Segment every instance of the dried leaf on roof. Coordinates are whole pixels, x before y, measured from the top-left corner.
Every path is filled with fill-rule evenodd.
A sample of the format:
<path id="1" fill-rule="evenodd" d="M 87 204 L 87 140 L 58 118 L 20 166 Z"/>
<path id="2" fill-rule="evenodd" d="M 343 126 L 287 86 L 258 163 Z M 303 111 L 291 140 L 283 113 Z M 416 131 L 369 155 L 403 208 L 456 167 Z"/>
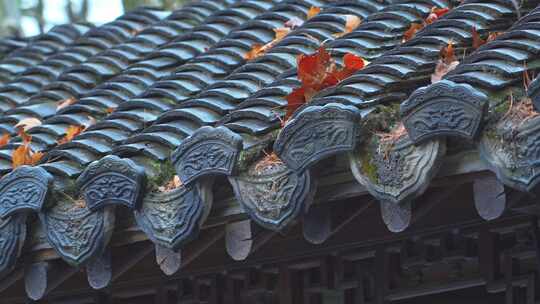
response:
<path id="1" fill-rule="evenodd" d="M 517 127 L 529 120 L 540 115 L 535 109 L 530 97 L 524 97 L 517 101 L 514 100 L 513 93 L 509 97 L 509 102 L 510 104 L 508 110 L 505 114 L 501 119 L 501 121 L 510 121 L 514 127 Z"/>
<path id="2" fill-rule="evenodd" d="M 18 134 L 21 138 L 23 143 L 25 144 L 29 144 L 31 142 L 32 138 L 32 136 L 27 133 L 26 132 L 25 128 L 21 127 L 18 127 L 17 130 L 18 130 Z"/>
<path id="3" fill-rule="evenodd" d="M 386 133 L 378 132 L 374 134 L 379 138 L 379 142 L 378 153 L 382 154 L 386 158 L 388 157 L 389 153 L 397 141 L 404 136 L 407 135 L 407 131 L 402 122 L 399 123 L 389 132 Z"/>
<path id="4" fill-rule="evenodd" d="M 297 71 L 298 77 L 302 83 L 302 87 L 318 88 L 322 84 L 326 76 L 332 69 L 333 62 L 331 56 L 323 45 L 314 53 L 310 55 L 300 54 L 297 58 Z"/>
<path id="5" fill-rule="evenodd" d="M 64 144 L 73 140 L 73 138 L 82 132 L 85 128 L 85 126 L 79 125 L 70 125 L 66 131 L 66 135 L 60 139 L 58 140 L 58 144 Z"/>
<path id="6" fill-rule="evenodd" d="M 76 100 L 74 97 L 71 97 L 67 98 L 58 102 L 57 105 L 57 111 L 62 109 L 77 102 L 77 98 Z"/>
<path id="7" fill-rule="evenodd" d="M 20 129 L 24 129 L 24 131 L 27 131 L 34 127 L 38 126 L 42 124 L 41 120 L 40 120 L 37 118 L 29 117 L 31 118 L 26 118 L 19 121 L 15 126 L 15 128 Z"/>
<path id="8" fill-rule="evenodd" d="M 3 134 L 0 138 L 0 147 L 4 146 L 9 143 L 10 139 L 11 139 L 11 135 L 8 133 L 3 133 Z"/>
<path id="9" fill-rule="evenodd" d="M 182 186 L 183 184 L 178 175 L 174 175 L 172 179 L 163 186 L 158 187 L 158 191 L 161 192 L 168 192 L 176 189 Z"/>
<path id="10" fill-rule="evenodd" d="M 474 49 L 476 49 L 482 45 L 486 43 L 486 40 L 482 39 L 474 26 L 471 30 L 472 41 L 472 45 Z"/>
<path id="11" fill-rule="evenodd" d="M 280 123 L 284 125 L 288 119 L 292 116 L 295 111 L 306 102 L 304 89 L 305 88 L 302 87 L 294 89 L 290 94 L 289 93 L 286 97 L 287 103 L 285 119 Z"/>
<path id="12" fill-rule="evenodd" d="M 31 155 L 30 164 L 33 165 L 37 164 L 42 158 L 44 155 L 44 153 L 42 152 L 32 152 Z"/>
<path id="13" fill-rule="evenodd" d="M 86 208 L 87 205 L 85 200 L 84 198 L 80 198 L 74 201 L 74 206 L 80 209 L 82 209 Z"/>
<path id="14" fill-rule="evenodd" d="M 293 18 L 284 24 L 284 27 L 273 28 L 275 34 L 275 38 L 271 41 L 263 45 L 257 43 L 252 45 L 252 48 L 248 52 L 244 54 L 244 60 L 252 60 L 257 58 L 263 55 L 267 51 L 283 39 L 286 35 L 290 33 L 292 29 L 299 25 L 299 21 L 294 21 Z"/>
<path id="15" fill-rule="evenodd" d="M 30 147 L 26 144 L 22 144 L 13 151 L 12 156 L 12 168 L 16 168 L 20 166 L 25 165 L 31 161 L 30 151 Z"/>
<path id="16" fill-rule="evenodd" d="M 355 72 L 364 68 L 369 62 L 361 57 L 351 53 L 346 53 L 343 58 L 344 66 L 341 70 L 336 69 L 329 75 L 336 80 L 332 80 L 336 83 L 330 85 L 334 85 L 355 73 Z"/>
<path id="17" fill-rule="evenodd" d="M 23 165 L 34 165 L 38 163 L 43 157 L 43 153 L 39 152 L 33 152 L 30 146 L 31 141 L 32 137 L 25 132 L 24 128 L 19 128 L 19 135 L 22 139 L 22 144 L 13 151 L 12 156 L 12 167 L 16 168 Z"/>
<path id="18" fill-rule="evenodd" d="M 425 20 L 425 24 L 430 24 L 434 22 L 449 11 L 449 8 L 445 7 L 446 8 L 442 8 L 432 7 L 430 14 L 428 16 Z"/>
<path id="19" fill-rule="evenodd" d="M 343 32 L 337 33 L 333 35 L 334 37 L 338 38 L 343 36 L 353 31 L 361 24 L 361 20 L 358 16 L 352 15 L 346 15 L 346 23 Z"/>
<path id="20" fill-rule="evenodd" d="M 535 77 L 533 73 L 533 75 L 529 74 L 529 71 L 526 64 L 524 64 L 524 69 L 522 73 L 523 85 L 524 90 L 527 91 L 532 81 Z"/>
<path id="21" fill-rule="evenodd" d="M 295 89 L 286 97 L 287 101 L 286 114 L 283 123 L 290 118 L 295 111 L 304 104 L 310 101 L 313 96 L 318 92 L 326 88 L 333 86 L 362 68 L 369 63 L 362 58 L 351 53 L 345 54 L 343 58 L 344 64 L 344 68 L 338 69 L 323 44 L 315 53 L 309 55 L 301 54 L 297 57 L 297 73 L 298 77 L 301 82 L 301 87 Z"/>
<path id="22" fill-rule="evenodd" d="M 255 43 L 257 44 L 253 44 L 251 49 L 246 53 L 244 55 L 244 59 L 247 60 L 252 60 L 262 55 L 264 52 L 262 51 L 263 45 L 261 44 Z"/>
<path id="23" fill-rule="evenodd" d="M 435 83 L 439 81 L 449 72 L 455 69 L 459 63 L 454 50 L 453 43 L 451 40 L 446 47 L 441 50 L 440 57 L 438 61 L 434 72 L 431 76 L 431 83 Z"/>
<path id="24" fill-rule="evenodd" d="M 423 28 L 424 26 L 420 23 L 411 23 L 411 24 L 407 31 L 403 34 L 402 43 L 403 43 L 413 38 L 417 32 Z"/>
<path id="25" fill-rule="evenodd" d="M 473 42 L 473 48 L 476 49 L 483 45 L 484 44 L 492 41 L 496 39 L 501 33 L 499 32 L 490 32 L 487 37 L 486 39 L 482 39 L 477 31 L 475 27 L 474 26 L 471 30 L 471 34 Z"/>
<path id="26" fill-rule="evenodd" d="M 321 8 L 316 6 L 311 6 L 307 13 L 307 18 L 308 20 L 312 18 L 321 12 Z"/>
<path id="27" fill-rule="evenodd" d="M 265 155 L 261 160 L 256 163 L 254 168 L 256 172 L 260 173 L 265 169 L 271 166 L 282 164 L 283 162 L 274 151 L 269 153 L 265 151 L 263 151 Z"/>
<path id="28" fill-rule="evenodd" d="M 417 32 L 424 28 L 426 26 L 434 22 L 449 11 L 450 9 L 446 7 L 444 8 L 438 8 L 434 6 L 431 9 L 430 14 L 420 23 L 412 23 L 408 29 L 404 34 L 402 40 L 403 43 L 411 39 L 415 36 Z"/>

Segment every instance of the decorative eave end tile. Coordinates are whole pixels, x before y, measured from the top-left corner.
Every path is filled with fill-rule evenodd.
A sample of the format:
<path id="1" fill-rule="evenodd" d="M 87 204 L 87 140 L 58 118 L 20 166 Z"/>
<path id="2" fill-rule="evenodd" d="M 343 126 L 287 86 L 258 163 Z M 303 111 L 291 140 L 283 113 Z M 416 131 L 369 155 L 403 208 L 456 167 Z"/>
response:
<path id="1" fill-rule="evenodd" d="M 96 211 L 92 211 L 82 202 L 76 202 L 72 200 L 59 198 L 56 202 L 54 206 L 40 213 L 40 219 L 44 227 L 49 243 L 64 260 L 71 265 L 75 266 L 79 266 L 102 253 L 109 241 L 114 228 L 114 207 L 108 206 Z"/>
<path id="2" fill-rule="evenodd" d="M 77 180 L 77 185 L 81 190 L 81 194 L 90 210 L 95 211 L 107 205 L 124 205 L 133 210 L 139 207 L 141 199 L 141 193 L 145 187 L 145 174 L 143 169 L 132 161 L 128 159 L 124 159 L 113 155 L 109 155 L 101 159 L 90 164 L 86 170 L 81 174 Z"/>
<path id="3" fill-rule="evenodd" d="M 312 178 L 308 169 L 300 173 L 291 170 L 283 163 L 275 163 L 266 165 L 261 167 L 258 162 L 252 165 L 247 171 L 240 174 L 239 176 L 229 177 L 237 199 L 252 219 L 260 225 L 268 229 L 278 231 L 284 228 L 294 220 L 311 205 L 315 191 L 315 179 Z"/>
<path id="4" fill-rule="evenodd" d="M 446 150 L 445 140 L 438 139 L 427 141 L 416 147 L 409 138 L 406 133 L 394 142 L 388 144 L 388 148 L 381 147 L 378 141 L 373 141 L 350 154 L 350 164 L 353 174 L 360 184 L 364 185 L 371 194 L 379 200 L 395 204 L 414 199 L 423 193 L 427 188 L 431 180 L 437 173 Z"/>
<path id="5" fill-rule="evenodd" d="M 26 214 L 16 214 L 4 219 L 0 219 L 0 278 L 2 278 L 10 273 L 14 268 L 23 246 L 26 236 Z"/>
<path id="6" fill-rule="evenodd" d="M 284 128 L 280 133 L 274 145 L 274 150 L 287 166 L 296 171 L 301 171 L 320 160 L 335 154 L 352 150 L 355 146 L 359 135 L 360 123 L 362 116 L 361 111 L 352 106 L 332 103 L 322 106 L 311 106 L 306 108 L 296 115 Z"/>
<path id="7" fill-rule="evenodd" d="M 467 84 L 458 84 L 447 80 L 443 80 L 429 86 L 418 89 L 401 106 L 401 115 L 406 128 L 412 141 L 417 144 L 423 141 L 439 137 L 450 136 L 473 140 L 478 134 L 484 114 L 486 113 L 488 104 L 486 95 Z"/>
<path id="8" fill-rule="evenodd" d="M 510 187 L 521 191 L 539 193 L 540 189 L 539 185 L 540 181 L 540 115 L 525 121 L 519 121 L 517 125 L 510 129 L 501 128 L 501 124 L 493 130 L 488 130 L 484 131 L 480 141 L 480 155 L 488 164 L 490 168 L 504 184 Z"/>
<path id="9" fill-rule="evenodd" d="M 540 111 L 540 76 L 537 76 L 530 85 L 528 89 L 528 94 L 532 101 L 534 106 L 537 111 Z"/>
<path id="10" fill-rule="evenodd" d="M 48 193 L 53 181 L 53 178 L 47 171 L 40 167 L 21 166 L 5 176 L 0 181 L 0 217 L 5 218 L 17 212 L 32 211 L 38 212 L 42 210 L 43 205 L 46 200 Z"/>
<path id="11" fill-rule="evenodd" d="M 160 192 L 150 193 L 144 197 L 143 202 L 140 209 L 134 212 L 135 217 L 139 226 L 154 243 L 173 250 L 179 250 L 183 244 L 197 237 L 201 225 L 205 220 L 211 208 L 211 186 L 202 186 L 197 184 L 196 186 L 183 186 L 167 192 Z"/>
<path id="12" fill-rule="evenodd" d="M 234 173 L 235 165 L 238 159 L 239 152 L 242 148 L 242 138 L 237 134 L 225 127 L 221 126 L 216 128 L 208 126 L 204 126 L 183 141 L 181 145 L 173 152 L 171 158 L 177 173 L 181 180 L 185 184 L 189 184 L 198 178 L 207 175 L 223 174 L 229 176 Z"/>

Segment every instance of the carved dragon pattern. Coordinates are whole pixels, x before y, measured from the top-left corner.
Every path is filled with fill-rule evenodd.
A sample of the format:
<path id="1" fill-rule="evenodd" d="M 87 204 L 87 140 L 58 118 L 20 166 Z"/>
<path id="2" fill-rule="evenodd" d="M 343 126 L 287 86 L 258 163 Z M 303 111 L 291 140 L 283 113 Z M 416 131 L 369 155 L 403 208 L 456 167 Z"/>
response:
<path id="1" fill-rule="evenodd" d="M 25 211 L 32 210 L 36 212 L 41 210 L 47 195 L 49 186 L 52 184 L 52 176 L 43 169 L 38 167 L 33 167 L 23 166 L 7 174 L 0 182 L 0 217 L 6 217 L 20 211 Z"/>
<path id="2" fill-rule="evenodd" d="M 64 259 L 69 263 L 75 265 L 79 265 L 87 261 L 96 254 L 100 254 L 102 250 L 108 242 L 113 228 L 114 218 L 113 211 L 110 207 L 100 210 L 92 212 L 86 205 L 68 200 L 59 200 L 53 207 L 40 215 L 44 224 L 49 242 Z"/>
<path id="3" fill-rule="evenodd" d="M 291 121 L 283 128 L 274 145 L 274 150 L 285 163 L 292 169 L 296 171 L 302 171 L 310 165 L 324 158 L 340 152 L 351 151 L 355 146 L 359 131 L 359 123 L 361 119 L 361 111 L 354 107 L 340 104 L 331 103 L 323 106 L 315 106 L 309 107 L 295 115 Z"/>
<path id="4" fill-rule="evenodd" d="M 495 126 L 495 130 L 485 131 L 480 142 L 480 154 L 490 167 L 504 184 L 522 191 L 538 192 L 537 186 L 540 181 L 540 117 L 537 116 L 529 120 L 522 122 L 518 125 L 511 126 L 501 123 Z"/>
<path id="5" fill-rule="evenodd" d="M 272 230 L 280 230 L 297 217 L 299 213 L 307 209 L 312 202 L 313 185 L 308 172 L 297 174 L 282 163 L 273 164 L 261 169 L 257 169 L 257 162 L 244 173 L 237 177 L 229 177 L 238 200 L 254 220 L 262 226 Z"/>
<path id="6" fill-rule="evenodd" d="M 140 192 L 144 187 L 145 175 L 144 170 L 128 159 L 123 159 L 116 156 L 107 156 L 93 163 L 85 170 L 77 180 L 78 185 L 82 190 L 82 194 L 90 210 L 97 210 L 107 204 L 122 204 L 131 209 L 137 208 L 140 200 Z"/>
<path id="7" fill-rule="evenodd" d="M 358 181 L 374 196 L 379 199 L 394 203 L 411 200 L 423 193 L 438 170 L 446 151 L 445 141 L 436 139 L 428 141 L 416 146 L 411 141 L 408 136 L 403 135 L 387 149 L 380 147 L 378 141 L 373 141 L 369 144 L 365 145 L 357 152 L 351 153 L 350 160 L 351 170 Z"/>
<path id="8" fill-rule="evenodd" d="M 171 191 L 163 193 L 151 193 L 145 197 L 140 209 L 135 211 L 135 217 L 138 224 L 145 233 L 156 243 L 167 248 L 175 250 L 179 249 L 183 244 L 196 236 L 200 224 L 204 219 L 207 207 L 203 201 L 198 187 L 188 188 L 182 187 Z"/>
<path id="9" fill-rule="evenodd" d="M 17 214 L 4 219 L 0 219 L 0 278 L 4 277 L 7 274 L 14 268 L 18 257 L 19 257 L 26 235 L 26 214 Z"/>

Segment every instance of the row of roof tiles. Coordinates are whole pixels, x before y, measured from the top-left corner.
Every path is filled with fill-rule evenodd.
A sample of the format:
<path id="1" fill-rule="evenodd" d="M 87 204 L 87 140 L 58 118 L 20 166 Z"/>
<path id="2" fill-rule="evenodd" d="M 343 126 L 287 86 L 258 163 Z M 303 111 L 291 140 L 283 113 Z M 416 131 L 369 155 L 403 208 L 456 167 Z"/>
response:
<path id="1" fill-rule="evenodd" d="M 29 116 L 43 120 L 42 124 L 30 129 L 32 150 L 46 152 L 43 163 L 35 167 L 24 166 L 11 171 L 11 155 L 22 139 L 16 137 L 0 150 L 0 168 L 6 175 L 0 181 L 0 214 L 4 230 L 15 231 L 2 249 L 10 258 L 0 259 L 0 265 L 6 274 L 14 265 L 13 258 L 24 242 L 24 224 L 27 212 L 37 212 L 50 244 L 65 260 L 74 265 L 84 264 L 104 251 L 114 227 L 114 206 L 120 204 L 131 208 L 139 226 L 157 245 L 176 250 L 194 237 L 211 209 L 211 175 L 228 175 L 238 201 L 256 222 L 269 229 L 281 230 L 310 206 L 316 183 L 310 169 L 322 160 L 336 154 L 349 153 L 353 175 L 381 202 L 383 218 L 391 230 L 402 231 L 410 220 L 411 202 L 425 190 L 436 173 L 446 152 L 444 135 L 464 136 L 463 128 L 477 127 L 466 138 L 475 140 L 487 110 L 488 96 L 501 96 L 501 90 L 512 90 L 524 71 L 534 70 L 539 48 L 536 27 L 539 14 L 538 1 L 524 1 L 518 9 L 512 0 L 485 1 L 472 0 L 455 3 L 440 0 L 352 1 L 261 1 L 247 0 L 234 3 L 194 2 L 134 37 L 108 50 L 108 45 L 78 61 L 76 66 L 63 65 L 46 77 L 40 71 L 53 68 L 56 55 L 43 61 L 41 69 L 31 68 L 0 89 L 6 111 L 0 118 L 0 128 L 14 134 L 16 123 Z M 339 66 L 343 54 L 350 52 L 372 61 L 367 67 L 332 88 L 319 93 L 281 128 L 280 118 L 285 114 L 286 95 L 299 85 L 295 70 L 297 55 L 313 53 L 324 41 Z M 405 101 L 402 108 L 406 130 L 386 151 L 381 151 L 379 139 L 372 136 L 366 124 L 384 110 Z M 414 92 L 419 86 L 428 85 L 442 48 L 452 42 L 465 57 L 464 61 L 441 82 Z M 245 64 L 244 54 L 255 44 L 266 44 L 274 39 L 274 30 L 295 17 L 306 21 L 259 58 Z M 402 43 L 403 36 L 412 23 L 422 22 L 434 7 L 446 7 L 456 5 L 448 14 L 426 27 L 407 42 Z M 481 34 L 500 31 L 507 32 L 474 52 L 472 33 L 475 29 Z M 90 125 L 85 131 L 66 144 L 56 144 L 71 125 Z M 365 19 L 352 33 L 336 38 L 345 29 L 348 14 Z M 183 182 L 182 186 L 166 193 L 155 190 L 171 179 L 176 172 Z M 271 146 L 281 160 L 261 167 L 261 158 Z M 418 125 L 429 125 L 429 138 L 419 140 L 414 133 Z M 322 12 L 307 21 L 307 13 L 312 6 L 321 6 Z M 456 109 L 474 117 L 474 124 L 454 115 Z M 73 104 L 58 110 L 58 100 L 79 99 Z M 535 183 L 536 171 L 527 171 L 529 183 Z M 61 53 L 81 48 L 76 42 Z M 163 14 L 144 10 L 148 14 L 165 18 Z M 29 81 L 37 76 L 45 86 Z M 457 118 L 456 131 L 448 130 Z M 82 38 L 90 41 L 91 30 Z M 421 116 L 422 123 L 409 123 Z"/>
<path id="2" fill-rule="evenodd" d="M 6 58 L 3 58 L 0 67 L 0 82 L 2 85 L 14 79 L 16 75 L 35 65 L 42 63 L 48 57 L 64 49 L 71 44 L 82 35 L 93 27 L 89 24 L 68 24 L 53 27 L 51 30 L 28 40 L 25 46 L 20 48 L 15 51 L 9 53 Z"/>
<path id="3" fill-rule="evenodd" d="M 28 45 L 28 41 L 32 39 L 33 38 L 17 37 L 4 37 L 0 39 L 0 59 L 4 59 L 3 58 L 11 53 L 16 50 L 27 46 Z"/>

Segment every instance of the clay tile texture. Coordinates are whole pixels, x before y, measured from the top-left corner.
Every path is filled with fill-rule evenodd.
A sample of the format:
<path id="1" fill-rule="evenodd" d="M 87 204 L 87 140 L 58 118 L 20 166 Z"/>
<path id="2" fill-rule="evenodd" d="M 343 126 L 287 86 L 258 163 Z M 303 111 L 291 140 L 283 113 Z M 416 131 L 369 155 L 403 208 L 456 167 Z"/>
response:
<path id="1" fill-rule="evenodd" d="M 26 296 L 34 300 L 45 298 L 53 287 L 40 285 L 51 267 L 44 260 L 59 262 L 74 273 L 82 268 L 92 289 L 106 288 L 116 277 L 110 266 L 112 247 L 145 241 L 153 246 L 159 266 L 166 275 L 174 275 L 180 267 L 180 255 L 203 240 L 225 237 L 226 252 L 235 260 L 245 260 L 254 249 L 238 245 L 260 230 L 268 236 L 288 233 L 300 225 L 307 242 L 321 245 L 333 235 L 332 228 L 346 222 L 325 209 L 329 202 L 359 196 L 370 197 L 376 220 L 392 233 L 407 233 L 426 211 L 425 197 L 438 189 L 454 189 L 459 184 L 470 183 L 477 217 L 487 222 L 506 216 L 513 206 L 510 197 L 540 194 L 540 14 L 539 1 L 483 0 L 194 0 L 171 12 L 142 6 L 100 26 L 82 23 L 55 26 L 45 33 L 29 39 L 0 39 L 0 282 L 16 275 L 26 280 Z M 528 214 L 539 212 L 531 206 Z"/>

